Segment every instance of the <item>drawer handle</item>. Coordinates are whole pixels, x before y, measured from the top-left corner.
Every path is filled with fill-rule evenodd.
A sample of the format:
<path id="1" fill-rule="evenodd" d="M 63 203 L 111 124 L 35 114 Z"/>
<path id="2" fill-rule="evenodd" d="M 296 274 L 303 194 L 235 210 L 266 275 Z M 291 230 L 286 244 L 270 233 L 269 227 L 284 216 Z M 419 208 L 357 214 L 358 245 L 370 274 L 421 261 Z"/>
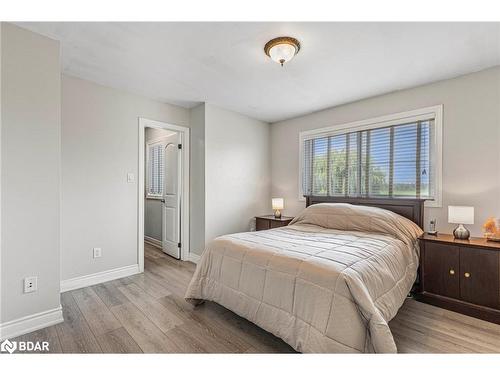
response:
<path id="1" fill-rule="evenodd" d="M 468 278 L 472 275 L 468 272 L 465 272 L 464 275 L 467 279 Z"/>
<path id="2" fill-rule="evenodd" d="M 449 272 L 450 275 L 454 275 L 455 274 L 455 270 L 454 269 L 450 269 Z"/>

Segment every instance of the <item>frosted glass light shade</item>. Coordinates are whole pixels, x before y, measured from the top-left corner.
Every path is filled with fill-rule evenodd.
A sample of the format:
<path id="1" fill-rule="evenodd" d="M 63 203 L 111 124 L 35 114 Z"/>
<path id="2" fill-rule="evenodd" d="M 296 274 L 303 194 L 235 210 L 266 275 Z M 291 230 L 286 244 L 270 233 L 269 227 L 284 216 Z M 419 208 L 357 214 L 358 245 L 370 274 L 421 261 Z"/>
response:
<path id="1" fill-rule="evenodd" d="M 274 61 L 282 65 L 289 61 L 299 52 L 300 48 L 300 43 L 297 39 L 290 37 L 284 36 L 282 37 L 275 38 L 266 43 L 264 47 L 264 52 Z"/>
<path id="2" fill-rule="evenodd" d="M 466 206 L 448 206 L 448 222 L 458 224 L 474 224 L 474 207 Z"/>
<path id="3" fill-rule="evenodd" d="M 272 47 L 269 51 L 269 55 L 271 59 L 278 63 L 282 65 L 287 62 L 291 60 L 295 55 L 297 51 L 295 47 L 290 44 L 285 43 L 281 44 L 278 44 Z"/>
<path id="4" fill-rule="evenodd" d="M 284 199 L 282 198 L 272 198 L 272 209 L 275 210 L 282 210 L 284 207 Z"/>

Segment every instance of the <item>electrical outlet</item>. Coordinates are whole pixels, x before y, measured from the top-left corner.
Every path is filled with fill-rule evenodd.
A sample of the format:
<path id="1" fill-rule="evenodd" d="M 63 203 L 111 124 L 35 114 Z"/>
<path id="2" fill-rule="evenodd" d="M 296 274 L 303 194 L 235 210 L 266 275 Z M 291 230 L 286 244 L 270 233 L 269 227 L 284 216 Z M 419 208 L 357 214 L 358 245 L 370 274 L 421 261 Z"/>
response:
<path id="1" fill-rule="evenodd" d="M 93 248 L 93 257 L 96 258 L 100 258 L 102 255 L 102 249 L 100 248 Z"/>
<path id="2" fill-rule="evenodd" d="M 32 276 L 30 277 L 26 277 L 24 280 L 24 293 L 28 293 L 35 292 L 37 289 L 37 278 L 36 276 Z"/>

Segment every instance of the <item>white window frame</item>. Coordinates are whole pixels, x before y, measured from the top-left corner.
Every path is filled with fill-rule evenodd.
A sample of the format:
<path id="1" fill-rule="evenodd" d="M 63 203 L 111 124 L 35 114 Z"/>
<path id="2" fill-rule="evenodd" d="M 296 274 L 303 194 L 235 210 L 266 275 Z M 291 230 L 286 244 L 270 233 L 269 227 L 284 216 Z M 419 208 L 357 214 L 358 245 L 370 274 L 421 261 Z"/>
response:
<path id="1" fill-rule="evenodd" d="M 327 135 L 332 136 L 345 133 L 380 128 L 401 124 L 422 120 L 434 119 L 435 133 L 434 141 L 432 145 L 433 149 L 431 164 L 435 169 L 435 196 L 434 200 L 429 200 L 425 202 L 425 207 L 442 207 L 442 147 L 443 125 L 443 105 L 438 105 L 397 113 L 363 120 L 300 132 L 299 135 L 299 177 L 298 181 L 299 201 L 305 201 L 302 183 L 304 164 L 303 156 L 304 142 L 307 140 Z"/>
<path id="2" fill-rule="evenodd" d="M 149 153 L 150 148 L 159 144 L 164 146 L 165 144 L 166 143 L 161 140 L 155 139 L 147 142 L 146 147 L 146 172 L 145 170 L 146 178 L 145 184 L 146 186 L 146 198 L 151 199 L 156 199 L 160 200 L 163 199 L 163 193 L 160 195 L 154 194 L 150 194 L 149 184 L 150 178 L 149 180 L 150 174 L 150 151 Z M 163 192 L 164 185 L 164 181 L 163 184 L 162 190 Z"/>

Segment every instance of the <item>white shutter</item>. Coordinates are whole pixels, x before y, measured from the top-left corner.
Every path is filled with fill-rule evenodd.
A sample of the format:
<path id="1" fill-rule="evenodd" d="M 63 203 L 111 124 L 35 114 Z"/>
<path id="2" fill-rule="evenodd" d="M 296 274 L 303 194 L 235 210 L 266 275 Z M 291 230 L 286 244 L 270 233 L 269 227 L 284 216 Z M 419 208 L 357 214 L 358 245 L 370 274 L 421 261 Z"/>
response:
<path id="1" fill-rule="evenodd" d="M 164 178 L 164 154 L 163 150 L 164 146 L 162 143 L 156 143 L 154 144 L 148 145 L 148 154 L 147 163 L 148 161 L 147 169 L 148 173 L 147 180 L 147 195 L 150 197 L 159 197 L 163 196 Z"/>

